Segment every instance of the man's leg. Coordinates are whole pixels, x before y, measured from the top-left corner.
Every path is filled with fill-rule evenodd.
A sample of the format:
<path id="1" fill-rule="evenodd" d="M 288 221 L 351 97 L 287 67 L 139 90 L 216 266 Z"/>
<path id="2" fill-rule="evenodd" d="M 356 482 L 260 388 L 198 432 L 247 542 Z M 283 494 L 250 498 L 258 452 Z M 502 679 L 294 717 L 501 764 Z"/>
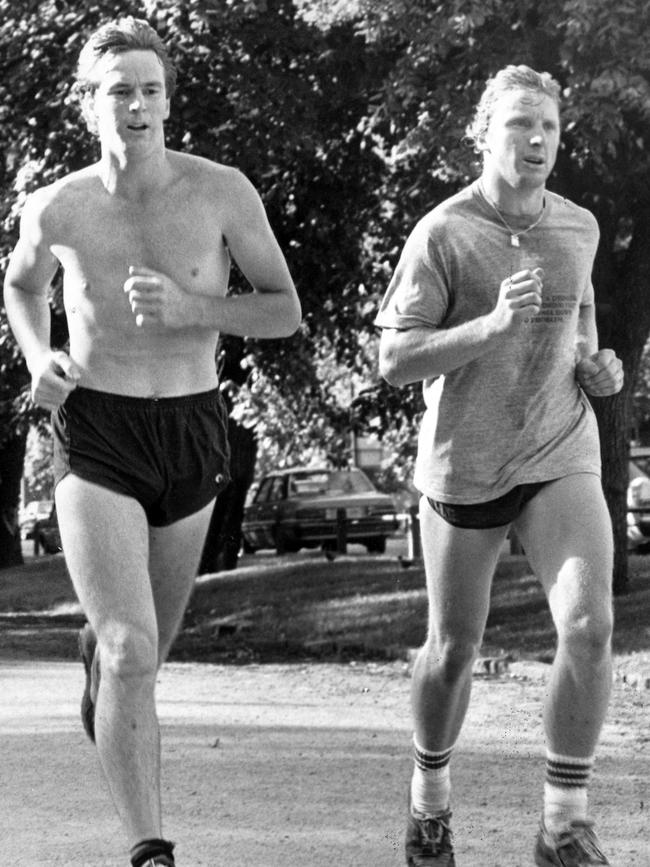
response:
<path id="1" fill-rule="evenodd" d="M 439 864 L 443 867 L 454 867 L 454 859 L 450 828 L 450 792 L 449 761 L 464 720 L 470 698 L 472 666 L 480 647 L 489 609 L 490 587 L 499 552 L 505 538 L 507 527 L 477 530 L 453 527 L 433 511 L 425 497 L 421 499 L 420 523 L 429 602 L 429 619 L 427 640 L 416 657 L 412 681 L 412 697 L 415 761 L 410 793 L 410 809 L 407 822 L 406 855 L 408 865 Z"/>
<path id="2" fill-rule="evenodd" d="M 592 474 L 576 474 L 556 481 L 543 488 L 527 506 L 516 527 L 531 565 L 544 587 L 558 635 L 557 650 L 551 673 L 544 714 L 548 753 L 544 822 L 549 831 L 558 831 L 576 821 L 583 824 L 587 815 L 587 785 L 595 751 L 607 710 L 612 682 L 611 639 L 613 621 L 611 591 L 613 558 L 611 525 L 599 478 Z M 597 853 L 584 864 L 608 863 Z"/>
<path id="3" fill-rule="evenodd" d="M 188 601 L 195 582 L 204 544 L 214 505 L 214 501 L 197 512 L 167 527 L 152 527 L 149 532 L 150 548 L 149 566 L 158 628 L 158 657 L 159 667 L 165 661 L 181 624 Z"/>
<path id="4" fill-rule="evenodd" d="M 95 710 L 95 730 L 98 753 L 115 805 L 124 824 L 130 847 L 145 839 L 161 839 L 159 731 L 154 698 L 156 675 L 161 661 L 168 652 L 194 580 L 197 544 L 207 524 L 211 507 L 163 531 L 150 530 L 142 508 L 133 500 L 68 474 L 57 486 L 56 498 L 66 561 L 81 604 L 96 635 L 102 670 Z M 150 575 L 150 551 L 154 567 L 158 569 L 153 591 Z"/>
<path id="5" fill-rule="evenodd" d="M 416 658 L 412 682 L 412 702 L 416 743 L 427 751 L 441 752 L 453 746 L 460 732 L 469 701 L 473 663 L 480 648 L 489 609 L 491 583 L 500 550 L 507 532 L 507 527 L 475 530 L 453 527 L 432 510 L 426 499 L 421 499 L 420 524 L 429 603 L 428 639 Z"/>
<path id="6" fill-rule="evenodd" d="M 133 500 L 69 474 L 58 485 L 55 494 L 66 563 L 83 609 L 96 635 L 101 664 L 101 676 L 95 710 L 95 733 L 99 759 L 130 845 L 144 838 L 161 837 L 159 782 L 159 735 L 154 703 L 158 640 L 155 611 L 148 569 L 149 546 L 147 521 L 141 506 Z"/>

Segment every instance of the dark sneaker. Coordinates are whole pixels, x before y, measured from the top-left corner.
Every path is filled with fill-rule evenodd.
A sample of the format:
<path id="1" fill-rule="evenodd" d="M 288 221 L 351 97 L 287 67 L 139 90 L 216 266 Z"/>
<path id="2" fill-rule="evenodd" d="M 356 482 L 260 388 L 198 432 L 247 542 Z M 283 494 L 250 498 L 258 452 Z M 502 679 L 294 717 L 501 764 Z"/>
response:
<path id="1" fill-rule="evenodd" d="M 86 675 L 86 681 L 81 703 L 81 716 L 83 727 L 91 741 L 95 743 L 95 705 L 100 676 L 99 663 L 99 655 L 96 650 L 97 646 L 96 634 L 90 625 L 86 624 L 79 632 L 78 641 L 80 655 L 83 662 Z"/>
<path id="2" fill-rule="evenodd" d="M 430 816 L 419 813 L 412 808 L 409 800 L 409 806 L 405 844 L 406 862 L 409 867 L 455 867 L 455 862 L 450 824 L 451 812 L 449 811 L 437 816 Z"/>
<path id="3" fill-rule="evenodd" d="M 610 863 L 601 850 L 597 836 L 593 828 L 593 822 L 586 820 L 575 820 L 559 833 L 550 833 L 541 821 L 536 843 L 534 855 L 536 867 L 592 867 L 592 865 L 609 865 Z"/>
<path id="4" fill-rule="evenodd" d="M 167 840 L 157 839 L 147 839 L 138 844 L 131 849 L 131 863 L 132 867 L 175 867 L 175 862 L 173 852 L 175 845 Z"/>

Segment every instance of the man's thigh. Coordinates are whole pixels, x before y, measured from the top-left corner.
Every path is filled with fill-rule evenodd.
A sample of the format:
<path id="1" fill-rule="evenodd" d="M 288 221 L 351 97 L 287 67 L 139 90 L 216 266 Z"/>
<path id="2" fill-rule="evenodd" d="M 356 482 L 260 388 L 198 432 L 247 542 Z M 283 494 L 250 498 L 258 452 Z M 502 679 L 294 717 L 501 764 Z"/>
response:
<path id="1" fill-rule="evenodd" d="M 507 526 L 483 529 L 469 529 L 451 525 L 432 509 L 426 497 L 422 497 L 420 504 L 420 527 L 429 601 L 429 617 L 430 631 L 440 637 L 454 637 L 480 641 L 489 609 L 491 585 L 499 554 L 508 530 Z"/>
<path id="2" fill-rule="evenodd" d="M 611 522 L 599 477 L 589 473 L 580 473 L 561 478 L 546 485 L 528 504 L 514 525 L 533 569 L 546 591 L 556 622 L 563 617 L 587 615 L 610 606 L 613 562 L 613 544 Z"/>
<path id="3" fill-rule="evenodd" d="M 162 527 L 151 527 L 149 531 L 149 569 L 158 625 L 161 657 L 163 661 L 176 634 L 196 578 L 204 543 L 214 506 L 213 501 L 204 508 L 170 525 Z"/>
<path id="4" fill-rule="evenodd" d="M 148 570 L 148 525 L 143 509 L 135 500 L 69 473 L 57 485 L 55 495 L 63 548 L 68 569 L 84 611 L 95 629 L 102 630 L 107 621 L 132 623 L 155 634 L 155 615 Z"/>

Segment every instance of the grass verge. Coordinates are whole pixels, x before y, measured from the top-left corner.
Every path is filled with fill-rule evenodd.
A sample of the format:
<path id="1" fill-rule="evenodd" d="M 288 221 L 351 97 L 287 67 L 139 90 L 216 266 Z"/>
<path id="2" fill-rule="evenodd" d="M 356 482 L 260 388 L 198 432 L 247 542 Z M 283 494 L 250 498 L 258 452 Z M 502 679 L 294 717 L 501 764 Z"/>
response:
<path id="1" fill-rule="evenodd" d="M 399 658 L 406 649 L 420 645 L 425 638 L 427 605 L 423 568 L 418 562 L 406 568 L 397 557 L 347 555 L 331 562 L 312 551 L 284 558 L 247 558 L 248 565 L 231 572 L 199 577 L 172 654 L 173 659 L 222 662 L 277 661 L 311 658 Z M 64 560 L 59 554 L 0 572 L 0 658 L 72 658 L 76 656 L 76 631 L 84 620 L 66 572 Z M 491 610 L 483 648 L 484 655 L 509 654 L 516 658 L 550 660 L 554 650 L 554 632 L 544 597 L 523 557 L 506 557 L 501 561 L 494 581 Z M 630 557 L 630 593 L 616 600 L 615 652 L 622 656 L 650 652 L 650 558 Z"/>

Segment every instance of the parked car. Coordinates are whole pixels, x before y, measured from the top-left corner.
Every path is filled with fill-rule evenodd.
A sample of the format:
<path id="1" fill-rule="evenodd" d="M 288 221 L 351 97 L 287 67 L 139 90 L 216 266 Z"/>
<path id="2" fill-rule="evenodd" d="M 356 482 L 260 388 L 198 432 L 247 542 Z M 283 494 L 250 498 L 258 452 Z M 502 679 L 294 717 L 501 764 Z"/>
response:
<path id="1" fill-rule="evenodd" d="M 38 554 L 41 548 L 45 554 L 54 554 L 61 551 L 61 541 L 59 528 L 56 511 L 56 507 L 53 503 L 47 517 L 41 519 L 36 522 L 33 533 L 34 543 L 34 553 Z"/>
<path id="2" fill-rule="evenodd" d="M 337 540 L 337 511 L 345 509 L 346 541 L 364 544 L 370 552 L 381 553 L 385 551 L 387 537 L 397 530 L 399 525 L 396 510 L 391 496 L 379 492 L 362 470 L 356 468 L 341 470 L 322 468 L 313 469 L 300 467 L 274 472 L 262 478 L 253 499 L 245 509 L 242 528 L 245 550 L 249 553 L 261 548 L 275 547 L 278 553 L 294 552 L 302 548 L 324 547 L 334 548 Z"/>
<path id="3" fill-rule="evenodd" d="M 49 517 L 53 507 L 53 500 L 49 500 L 30 501 L 25 507 L 19 519 L 21 535 L 21 539 L 32 539 L 35 525 L 38 521 Z"/>
<path id="4" fill-rule="evenodd" d="M 642 455 L 629 460 L 629 482 L 627 490 L 627 530 L 628 550 L 641 550 L 645 548 L 650 549 L 650 478 L 644 467 L 645 462 Z"/>

